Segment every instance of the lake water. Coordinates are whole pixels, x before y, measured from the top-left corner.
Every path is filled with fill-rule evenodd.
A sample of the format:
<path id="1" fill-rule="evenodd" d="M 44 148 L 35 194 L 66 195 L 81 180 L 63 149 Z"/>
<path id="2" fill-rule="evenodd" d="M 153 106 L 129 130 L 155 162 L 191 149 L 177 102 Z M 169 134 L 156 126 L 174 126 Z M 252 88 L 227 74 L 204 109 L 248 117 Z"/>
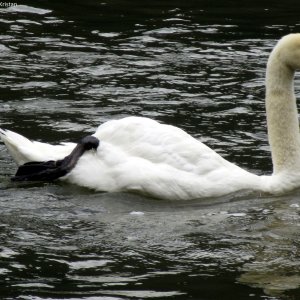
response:
<path id="1" fill-rule="evenodd" d="M 74 141 L 95 131 L 98 125 L 108 120 L 133 115 L 148 117 L 180 127 L 215 150 L 227 159 L 257 174 L 271 174 L 272 168 L 267 138 L 264 104 L 264 75 L 267 58 L 273 46 L 282 35 L 300 30 L 300 18 L 296 0 L 289 6 L 281 1 L 253 1 L 245 3 L 238 1 L 131 1 L 127 0 L 45 1 L 28 1 L 23 5 L 0 9 L 0 126 L 16 131 L 32 139 L 51 142 Z M 58 184 L 14 184 L 9 181 L 17 168 L 1 143 L 0 148 L 0 299 L 84 299 L 88 300 L 151 299 L 239 300 L 250 299 L 300 299 L 300 241 L 299 237 L 300 205 L 300 190 L 281 197 L 252 196 L 246 193 L 215 199 L 181 202 L 155 200 L 129 194 L 96 193 L 70 185 Z M 296 90 L 300 91 L 300 81 L 296 79 Z"/>

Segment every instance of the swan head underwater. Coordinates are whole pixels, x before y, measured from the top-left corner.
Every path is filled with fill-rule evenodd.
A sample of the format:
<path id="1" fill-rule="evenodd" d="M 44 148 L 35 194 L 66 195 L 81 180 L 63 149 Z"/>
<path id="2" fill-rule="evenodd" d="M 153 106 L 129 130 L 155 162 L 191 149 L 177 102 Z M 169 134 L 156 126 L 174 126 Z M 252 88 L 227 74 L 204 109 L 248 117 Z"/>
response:
<path id="1" fill-rule="evenodd" d="M 268 136 L 272 155 L 273 169 L 273 174 L 269 176 L 258 176 L 240 168 L 224 159 L 214 151 L 179 128 L 169 125 L 161 124 L 148 118 L 132 117 L 109 121 L 99 126 L 96 132 L 91 136 L 83 139 L 77 144 L 67 143 L 59 145 L 53 145 L 31 141 L 16 133 L 6 130 L 0 130 L 0 136 L 11 155 L 19 166 L 17 173 L 15 177 L 21 180 L 51 180 L 58 179 L 99 191 L 116 192 L 137 192 L 156 198 L 179 200 L 184 200 L 208 197 L 216 197 L 244 190 L 249 190 L 274 194 L 281 194 L 300 187 L 300 140 L 298 114 L 294 89 L 294 72 L 300 69 L 300 34 L 289 34 L 281 39 L 274 48 L 269 57 L 266 73 L 266 105 Z"/>

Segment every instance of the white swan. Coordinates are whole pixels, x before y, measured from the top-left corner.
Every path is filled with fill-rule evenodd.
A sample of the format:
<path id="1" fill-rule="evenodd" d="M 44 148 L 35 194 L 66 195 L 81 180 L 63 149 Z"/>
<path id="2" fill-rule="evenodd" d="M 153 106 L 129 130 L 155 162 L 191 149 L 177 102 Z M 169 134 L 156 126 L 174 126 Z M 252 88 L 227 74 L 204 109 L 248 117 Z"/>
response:
<path id="1" fill-rule="evenodd" d="M 57 177 L 62 176 L 60 179 L 99 191 L 134 191 L 158 198 L 171 199 L 190 199 L 206 197 L 215 197 L 245 189 L 278 194 L 300 187 L 300 142 L 298 117 L 293 87 L 293 78 L 295 70 L 300 68 L 300 34 L 291 34 L 282 38 L 271 53 L 267 66 L 266 83 L 266 105 L 269 140 L 271 148 L 274 171 L 272 176 L 259 176 L 250 173 L 227 161 L 215 152 L 177 127 L 161 124 L 148 118 L 131 117 L 107 122 L 100 126 L 93 136 L 100 140 L 100 145 L 96 144 L 88 147 L 78 146 L 81 150 L 73 150 L 78 154 L 74 160 L 70 154 L 76 145 L 70 143 L 55 146 L 38 142 L 32 142 L 24 137 L 10 131 L 0 130 L 1 139 L 6 145 L 10 153 L 18 165 L 33 161 L 42 162 L 51 160 L 58 161 L 69 155 L 63 162 L 68 167 Z M 51 168 L 56 168 L 58 162 L 52 162 Z M 72 160 L 72 166 L 68 165 Z"/>

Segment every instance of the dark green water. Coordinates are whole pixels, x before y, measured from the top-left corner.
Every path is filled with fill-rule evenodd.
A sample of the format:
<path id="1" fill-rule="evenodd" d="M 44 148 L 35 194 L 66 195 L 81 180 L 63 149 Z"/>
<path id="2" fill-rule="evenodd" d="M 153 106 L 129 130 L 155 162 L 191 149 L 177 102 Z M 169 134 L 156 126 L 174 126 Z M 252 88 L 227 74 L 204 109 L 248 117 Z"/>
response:
<path id="1" fill-rule="evenodd" d="M 265 1 L 158 1 L 77 1 L 28 1 L 7 9 L 0 9 L 0 127 L 11 129 L 33 139 L 52 142 L 74 141 L 94 131 L 98 125 L 110 119 L 133 115 L 149 117 L 178 126 L 205 143 L 231 161 L 258 174 L 271 173 L 272 169 L 267 139 L 264 105 L 264 74 L 267 57 L 277 40 L 286 33 L 300 31 L 299 2 Z M 299 191 L 280 197 L 257 197 L 246 195 L 237 195 L 220 199 L 183 202 L 159 201 L 127 194 L 95 193 L 69 185 L 53 184 L 12 184 L 9 179 L 14 173 L 16 168 L 2 144 L 0 148 L 0 299 L 75 299 L 98 300 L 141 299 L 193 299 L 201 300 L 288 299 L 300 299 L 300 255 L 299 230 L 300 208 Z M 300 89 L 300 81 L 296 78 L 296 94 Z"/>

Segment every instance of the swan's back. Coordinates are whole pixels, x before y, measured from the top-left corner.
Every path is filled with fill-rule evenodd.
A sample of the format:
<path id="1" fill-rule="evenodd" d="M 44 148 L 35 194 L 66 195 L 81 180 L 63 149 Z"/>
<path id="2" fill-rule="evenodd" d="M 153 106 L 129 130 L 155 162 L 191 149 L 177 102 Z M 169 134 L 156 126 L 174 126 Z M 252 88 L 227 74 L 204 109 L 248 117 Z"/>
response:
<path id="1" fill-rule="evenodd" d="M 232 165 L 211 149 L 188 134 L 184 131 L 174 126 L 161 124 L 151 119 L 136 117 L 130 117 L 122 119 L 110 121 L 100 126 L 94 135 L 102 141 L 109 143 L 123 151 L 129 156 L 133 156 L 142 158 L 156 164 L 166 164 L 179 169 L 199 175 L 203 175 L 219 167 Z"/>

